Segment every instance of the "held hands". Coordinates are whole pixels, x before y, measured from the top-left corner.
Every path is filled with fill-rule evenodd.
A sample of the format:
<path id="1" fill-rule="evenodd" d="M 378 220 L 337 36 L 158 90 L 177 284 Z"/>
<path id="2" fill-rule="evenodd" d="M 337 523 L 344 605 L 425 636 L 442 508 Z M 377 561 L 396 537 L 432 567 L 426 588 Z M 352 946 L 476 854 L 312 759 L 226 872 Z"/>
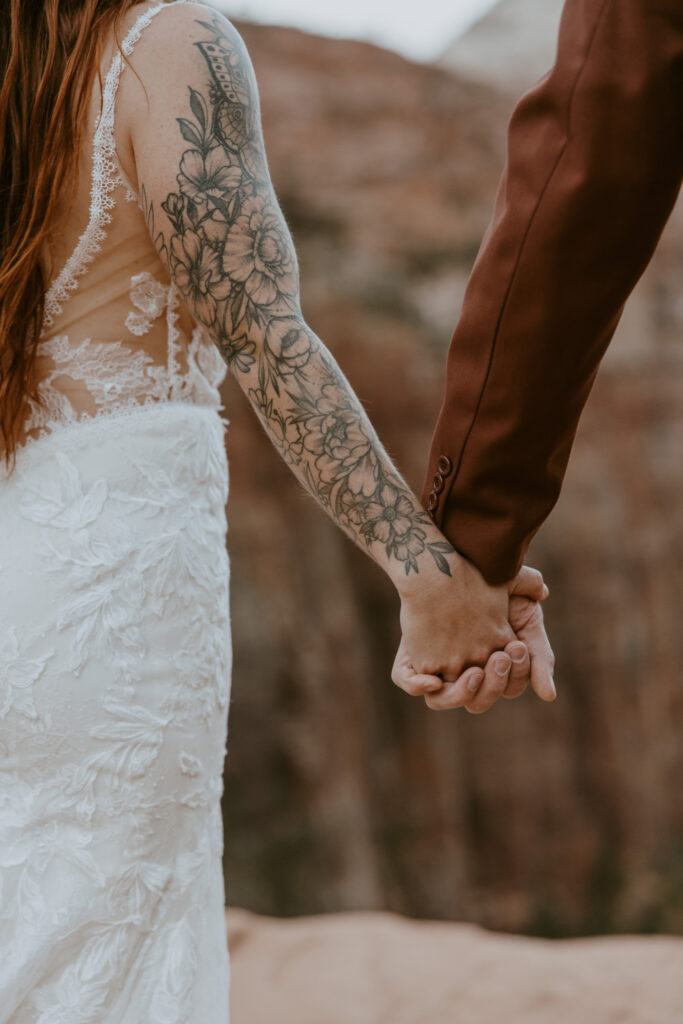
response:
<path id="1" fill-rule="evenodd" d="M 401 592 L 401 614 L 402 638 L 392 669 L 393 682 L 412 696 L 424 696 L 428 706 L 436 711 L 464 707 L 472 714 L 484 713 L 502 696 L 511 700 L 521 695 L 530 680 L 533 691 L 544 701 L 554 701 L 556 694 L 553 680 L 554 656 L 545 631 L 540 602 L 549 595 L 540 572 L 525 566 L 510 584 L 498 586 L 489 586 L 475 567 L 464 558 L 458 558 L 450 578 L 436 573 L 412 582 Z"/>

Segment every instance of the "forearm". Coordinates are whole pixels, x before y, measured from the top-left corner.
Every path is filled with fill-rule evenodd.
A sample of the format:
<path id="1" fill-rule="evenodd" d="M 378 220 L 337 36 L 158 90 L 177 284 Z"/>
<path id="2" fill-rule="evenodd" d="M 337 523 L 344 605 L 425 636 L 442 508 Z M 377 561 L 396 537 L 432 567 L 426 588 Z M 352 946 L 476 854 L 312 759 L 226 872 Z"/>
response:
<path id="1" fill-rule="evenodd" d="M 269 437 L 301 483 L 340 528 L 388 574 L 400 592 L 405 590 L 407 577 L 436 569 L 449 575 L 454 552 L 433 523 L 388 456 L 360 402 L 332 355 L 298 313 L 272 322 L 262 336 L 257 330 L 254 339 L 240 345 L 218 338 L 216 343 L 259 417 Z"/>
<path id="2" fill-rule="evenodd" d="M 521 99 L 510 122 L 507 165 L 499 190 L 494 217 L 478 255 L 449 353 L 444 401 L 434 434 L 423 493 L 445 535 L 494 583 L 514 576 L 530 540 L 557 500 L 579 419 L 600 362 L 615 329 L 624 304 L 648 262 L 675 201 L 683 173 L 681 62 L 683 58 L 683 13 L 679 0 L 628 0 L 592 4 L 571 0 L 565 6 L 555 69 Z M 436 470 L 443 455 L 453 465 L 441 490 L 432 494 Z"/>

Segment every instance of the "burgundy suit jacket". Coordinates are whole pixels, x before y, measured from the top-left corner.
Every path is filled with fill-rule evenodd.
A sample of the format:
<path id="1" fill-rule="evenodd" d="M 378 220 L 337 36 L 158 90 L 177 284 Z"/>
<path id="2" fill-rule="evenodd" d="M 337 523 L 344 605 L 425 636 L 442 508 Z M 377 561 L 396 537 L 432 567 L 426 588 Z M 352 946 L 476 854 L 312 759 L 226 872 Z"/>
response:
<path id="1" fill-rule="evenodd" d="M 422 501 L 449 540 L 482 571 L 489 583 L 503 583 L 516 575 L 530 541 L 557 501 L 581 411 L 627 298 L 648 263 L 675 202 L 683 175 L 683 0 L 565 0 L 555 67 L 519 101 L 509 124 L 508 153 L 493 215 L 468 283 L 462 313 L 449 349 L 444 400 L 433 437 Z"/>

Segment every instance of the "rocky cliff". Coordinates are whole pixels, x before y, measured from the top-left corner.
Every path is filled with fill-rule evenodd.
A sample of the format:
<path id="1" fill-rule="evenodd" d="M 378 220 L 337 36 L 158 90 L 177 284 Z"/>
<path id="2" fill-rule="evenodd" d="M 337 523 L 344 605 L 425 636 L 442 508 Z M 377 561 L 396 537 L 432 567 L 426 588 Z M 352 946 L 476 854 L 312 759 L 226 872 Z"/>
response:
<path id="1" fill-rule="evenodd" d="M 683 510 L 683 222 L 678 212 L 630 305 L 584 416 L 563 496 L 529 557 L 545 571 L 552 590 L 546 613 L 558 656 L 559 701 L 550 707 L 527 695 L 478 719 L 456 711 L 439 715 L 395 689 L 388 675 L 398 637 L 397 600 L 382 574 L 334 528 L 292 479 L 233 382 L 226 388 L 231 476 L 229 512 L 235 662 L 224 801 L 228 903 L 276 916 L 351 909 L 381 909 L 548 935 L 629 929 L 683 931 L 682 672 Z M 420 487 L 442 389 L 445 358 L 465 282 L 488 219 L 504 157 L 505 125 L 514 98 L 440 68 L 415 64 L 368 45 L 315 38 L 295 31 L 240 25 L 259 78 L 271 171 L 300 253 L 305 314 L 349 375 L 392 455 L 416 489 Z"/>
<path id="2" fill-rule="evenodd" d="M 473 79 L 516 92 L 521 92 L 530 86 L 546 72 L 553 63 L 560 19 L 564 0 L 503 0 L 451 44 L 443 54 L 440 63 Z"/>

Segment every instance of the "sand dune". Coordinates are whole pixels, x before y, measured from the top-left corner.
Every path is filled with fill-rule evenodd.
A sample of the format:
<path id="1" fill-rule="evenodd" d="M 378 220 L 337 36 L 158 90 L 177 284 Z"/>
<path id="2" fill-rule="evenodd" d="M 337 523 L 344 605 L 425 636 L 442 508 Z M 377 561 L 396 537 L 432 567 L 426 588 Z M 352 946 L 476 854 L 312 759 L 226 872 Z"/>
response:
<path id="1" fill-rule="evenodd" d="M 386 1024 L 681 1024 L 683 1020 L 683 938 L 629 936 L 559 941 L 538 940 L 492 933 L 471 925 L 418 921 L 387 913 L 343 913 L 286 919 L 259 916 L 241 908 L 228 908 L 227 919 L 232 968 L 231 1001 L 233 1024 Z"/>

